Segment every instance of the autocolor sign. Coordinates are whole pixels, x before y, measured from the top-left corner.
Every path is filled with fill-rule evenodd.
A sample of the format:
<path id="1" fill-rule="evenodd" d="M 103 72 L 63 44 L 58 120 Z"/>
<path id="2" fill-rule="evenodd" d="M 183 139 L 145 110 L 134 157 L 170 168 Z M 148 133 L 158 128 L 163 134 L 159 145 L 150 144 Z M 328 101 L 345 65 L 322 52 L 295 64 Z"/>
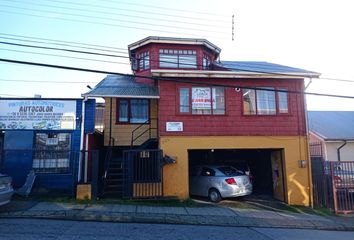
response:
<path id="1" fill-rule="evenodd" d="M 0 129 L 15 130 L 25 129 L 32 130 L 71 130 L 75 129 L 76 111 L 76 101 L 50 100 L 0 100 Z"/>

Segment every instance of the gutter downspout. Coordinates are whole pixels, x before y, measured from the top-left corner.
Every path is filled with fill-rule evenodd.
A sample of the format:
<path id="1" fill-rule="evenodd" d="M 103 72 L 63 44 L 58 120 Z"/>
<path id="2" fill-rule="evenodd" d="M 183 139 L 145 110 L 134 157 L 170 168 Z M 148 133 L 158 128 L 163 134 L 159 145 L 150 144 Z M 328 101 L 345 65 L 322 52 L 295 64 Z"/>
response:
<path id="1" fill-rule="evenodd" d="M 82 159 L 84 148 L 84 132 L 85 114 L 85 103 L 88 99 L 87 96 L 84 96 L 82 104 L 81 122 L 81 126 L 80 143 L 80 149 L 79 160 L 78 177 L 78 182 L 80 182 L 81 178 Z"/>
<path id="2" fill-rule="evenodd" d="M 347 142 L 345 139 L 344 142 L 341 146 L 337 148 L 337 160 L 340 161 L 341 161 L 341 157 L 340 152 L 341 148 L 343 148 L 347 143 Z"/>
<path id="3" fill-rule="evenodd" d="M 309 127 L 307 106 L 306 95 L 304 95 L 304 99 L 305 115 L 305 121 L 306 139 L 306 143 L 308 159 L 309 164 L 308 165 L 308 173 L 309 189 L 310 199 L 309 197 L 310 203 L 308 204 L 312 207 L 310 208 L 314 208 L 313 201 L 313 187 L 312 180 L 313 182 L 312 175 L 312 164 L 310 155 L 309 142 Z M 304 89 L 306 91 L 309 86 L 310 86 L 312 82 L 312 78 L 310 78 L 310 80 L 307 84 Z"/>

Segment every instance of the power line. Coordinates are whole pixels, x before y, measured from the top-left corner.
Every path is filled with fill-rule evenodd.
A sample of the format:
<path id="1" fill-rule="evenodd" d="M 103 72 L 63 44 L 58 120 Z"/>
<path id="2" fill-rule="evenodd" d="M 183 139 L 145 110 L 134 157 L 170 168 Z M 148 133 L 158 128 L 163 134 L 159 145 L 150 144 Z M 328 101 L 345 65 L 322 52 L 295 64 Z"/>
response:
<path id="1" fill-rule="evenodd" d="M 131 77 L 136 77 L 150 79 L 154 80 L 167 81 L 182 83 L 197 84 L 202 85 L 217 86 L 231 88 L 249 89 L 254 90 L 260 90 L 274 92 L 282 92 L 296 94 L 309 95 L 329 97 L 344 98 L 350 99 L 354 99 L 354 96 L 327 94 L 308 92 L 288 90 L 276 89 L 271 89 L 262 87 L 244 86 L 231 85 L 223 84 L 219 84 L 204 82 L 199 82 L 184 80 L 177 79 L 173 78 L 148 76 L 139 75 L 125 74 L 117 72 L 105 71 L 101 70 L 81 68 L 64 66 L 60 65 L 54 65 L 41 63 L 21 61 L 9 59 L 0 58 L 0 61 L 11 63 L 29 65 L 33 66 L 48 67 L 67 70 L 79 71 L 97 73 L 108 74 Z"/>
<path id="2" fill-rule="evenodd" d="M 76 50 L 64 48 L 49 47 L 34 45 L 24 44 L 14 43 L 10 42 L 0 41 L 0 44 L 4 44 L 7 45 L 24 47 L 35 48 L 39 49 L 50 50 L 63 51 L 73 53 L 79 53 L 83 54 L 96 55 L 108 57 L 114 57 L 125 58 L 130 59 L 128 58 L 130 57 L 126 56 L 111 54 L 97 53 L 93 52 Z"/>
<path id="3" fill-rule="evenodd" d="M 35 3 L 30 3 L 13 0 L 4 0 L 10 2 L 10 3 L 19 2 L 22 4 L 28 4 L 32 6 L 37 6 L 48 7 L 56 9 L 61 9 L 77 11 L 83 12 L 87 13 L 88 12 L 101 14 L 117 16 L 117 12 L 111 12 L 101 11 L 86 9 L 58 6 L 45 4 Z M 190 25 L 202 26 L 209 27 L 214 27 L 219 29 L 222 28 L 228 28 L 226 27 L 221 25 L 217 25 L 200 23 L 189 22 L 185 21 L 181 21 L 174 19 L 172 20 L 160 18 L 150 17 L 146 17 L 145 15 L 144 20 L 150 20 L 162 22 L 161 21 L 165 22 L 178 23 L 180 23 Z M 137 15 L 132 15 L 123 13 L 119 13 L 119 16 L 134 18 L 141 18 L 141 16 Z"/>
<path id="4" fill-rule="evenodd" d="M 98 8 L 113 10 L 117 10 L 127 12 L 133 12 L 147 14 L 157 15 L 177 18 L 190 19 L 205 21 L 210 21 L 210 19 L 197 17 L 183 16 L 179 15 L 167 14 L 159 12 L 153 12 L 137 10 L 135 8 L 135 10 L 124 8 L 120 8 L 109 6 L 98 5 L 92 4 L 71 2 L 55 0 L 48 0 L 51 2 L 63 3 L 66 4 L 80 6 L 87 6 L 91 7 Z M 218 19 L 213 19 L 214 22 L 227 23 L 229 23 L 229 21 L 226 21 Z"/>
<path id="5" fill-rule="evenodd" d="M 47 47 L 35 45 L 23 44 L 8 42 L 0 41 L 0 44 L 4 44 L 8 45 L 24 47 L 36 48 L 40 49 L 51 50 L 62 51 L 74 53 L 78 53 L 103 56 L 109 57 L 128 58 L 130 58 L 127 56 L 118 55 L 112 54 L 107 54 L 99 53 L 84 51 L 75 50 L 71 49 L 61 48 Z M 264 68 L 257 68 L 260 69 L 259 71 L 255 70 L 250 70 L 239 68 L 226 68 L 230 70 L 235 70 L 239 71 L 257 73 L 268 74 L 284 76 L 288 76 L 299 77 L 299 76 L 303 77 L 302 75 L 281 73 L 269 72 L 265 71 Z M 200 64 L 188 63 L 184 63 L 184 65 L 192 66 L 197 68 L 198 67 L 202 67 L 202 65 Z M 170 61 L 162 61 L 150 59 L 151 62 L 170 63 L 174 63 L 176 62 Z"/>
<path id="6" fill-rule="evenodd" d="M 33 80 L 15 79 L 6 79 L 0 78 L 0 81 L 5 82 L 21 82 L 34 83 L 32 82 L 39 83 L 43 83 L 66 84 L 86 84 L 91 83 L 95 84 L 98 82 L 89 82 L 71 81 L 54 81 L 42 80 L 44 81 L 38 80 Z"/>
<path id="7" fill-rule="evenodd" d="M 33 40 L 23 39 L 8 37 L 1 37 L 0 35 L 0 39 L 12 40 L 24 42 L 39 43 L 45 44 L 47 45 L 51 45 L 66 46 L 78 48 L 84 49 L 88 49 L 92 50 L 108 52 L 114 52 L 123 54 L 127 54 L 127 52 L 110 50 L 97 48 L 87 47 L 77 46 L 69 44 L 52 43 L 43 41 L 39 41 Z"/>
<path id="8" fill-rule="evenodd" d="M 120 2 L 109 0 L 103 0 L 101 1 L 108 2 L 117 3 L 136 6 L 141 6 L 151 8 L 166 10 L 172 11 L 183 12 L 195 13 L 199 14 L 210 15 L 221 17 L 227 17 L 227 15 L 211 13 L 209 12 L 204 12 L 188 10 L 182 9 L 170 8 L 153 5 L 141 4 L 142 3 L 135 4 L 137 3 L 124 2 L 118 1 Z"/>
<path id="9" fill-rule="evenodd" d="M 107 48 L 109 50 L 102 50 L 105 51 L 115 51 L 110 49 L 127 50 L 126 48 L 120 48 L 109 46 L 99 45 L 95 44 L 91 44 L 79 42 L 67 41 L 52 39 L 35 37 L 31 36 L 27 36 L 21 35 L 4 33 L 0 33 L 0 35 L 15 37 L 19 37 L 27 39 L 31 39 L 42 40 L 46 41 L 59 42 L 57 45 L 62 45 L 60 44 L 59 43 L 67 43 L 77 45 L 81 45 L 97 47 Z M 53 43 L 51 44 L 56 44 L 54 43 Z"/>
<path id="10" fill-rule="evenodd" d="M 126 20 L 111 18 L 95 16 L 86 15 L 82 14 L 76 14 L 65 12 L 56 11 L 48 10 L 41 10 L 22 7 L 13 6 L 4 4 L 0 4 L 0 6 L 11 8 L 24 10 L 37 12 L 40 13 L 46 13 L 63 14 L 67 16 L 80 17 L 88 18 L 90 19 L 94 19 L 107 20 L 115 22 L 123 22 L 135 24 L 141 24 L 150 26 L 155 27 L 171 28 L 172 27 L 176 29 L 207 32 L 210 33 L 227 34 L 226 32 L 222 32 L 209 30 L 204 30 L 199 28 L 195 28 L 183 27 L 166 25 L 160 24 L 156 24 L 144 22 Z"/>
<path id="11" fill-rule="evenodd" d="M 319 80 L 335 81 L 346 82 L 350 83 L 354 83 L 354 79 L 350 80 L 351 79 L 346 79 L 332 78 L 320 77 Z"/>
<path id="12" fill-rule="evenodd" d="M 119 62 L 103 60 L 94 59 L 90 58 L 86 58 L 78 57 L 68 56 L 56 54 L 51 54 L 35 52 L 27 51 L 18 50 L 8 49 L 0 48 L 0 50 L 5 51 L 17 52 L 22 53 L 26 53 L 39 55 L 50 56 L 57 57 L 68 58 L 72 59 L 85 60 L 99 62 L 110 63 L 119 64 L 130 65 L 130 63 Z"/>
<path id="13" fill-rule="evenodd" d="M 41 18 L 52 19 L 56 19 L 70 22 L 74 22 L 77 23 L 77 22 L 89 24 L 101 25 L 115 27 L 125 28 L 138 30 L 149 31 L 153 31 L 165 33 L 174 34 L 182 34 L 177 32 L 172 31 L 162 30 L 152 29 L 139 27 L 122 25 L 117 24 L 105 23 L 101 22 L 91 21 L 76 19 L 63 18 L 63 17 L 48 16 L 38 15 L 26 13 L 19 13 L 17 12 L 0 10 L 0 12 L 11 14 L 28 16 Z M 200 36 L 200 34 L 195 34 L 183 32 L 184 35 L 193 36 Z M 221 37 L 216 36 L 204 35 L 204 37 L 208 37 L 222 39 L 226 39 Z"/>

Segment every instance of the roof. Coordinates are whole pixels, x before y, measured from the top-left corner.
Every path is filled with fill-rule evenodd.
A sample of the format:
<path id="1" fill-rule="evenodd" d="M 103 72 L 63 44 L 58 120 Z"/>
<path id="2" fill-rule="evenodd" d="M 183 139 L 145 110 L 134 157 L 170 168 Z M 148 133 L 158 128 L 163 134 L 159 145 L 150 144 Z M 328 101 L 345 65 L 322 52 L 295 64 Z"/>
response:
<path id="1" fill-rule="evenodd" d="M 216 65 L 225 68 L 234 72 L 253 72 L 258 73 L 275 74 L 290 75 L 308 77 L 319 77 L 320 73 L 315 72 L 297 68 L 287 66 L 263 61 L 222 61 Z"/>
<path id="2" fill-rule="evenodd" d="M 218 54 L 221 52 L 221 49 L 212 43 L 205 39 L 195 38 L 186 38 L 166 37 L 150 36 L 143 39 L 128 45 L 129 52 L 137 48 L 145 45 L 151 43 L 160 43 L 177 44 L 198 45 L 203 45 L 210 49 Z"/>
<path id="3" fill-rule="evenodd" d="M 354 129 L 353 125 L 354 121 L 354 111 L 308 111 L 308 117 L 309 127 L 310 131 L 323 139 L 328 141 L 345 140 L 354 140 Z"/>
<path id="4" fill-rule="evenodd" d="M 123 75 L 107 75 L 101 82 L 95 86 L 95 88 L 88 92 L 82 95 L 89 97 L 115 97 L 136 98 L 159 98 L 159 92 L 157 87 L 145 84 L 139 83 L 135 81 L 133 76 Z"/>

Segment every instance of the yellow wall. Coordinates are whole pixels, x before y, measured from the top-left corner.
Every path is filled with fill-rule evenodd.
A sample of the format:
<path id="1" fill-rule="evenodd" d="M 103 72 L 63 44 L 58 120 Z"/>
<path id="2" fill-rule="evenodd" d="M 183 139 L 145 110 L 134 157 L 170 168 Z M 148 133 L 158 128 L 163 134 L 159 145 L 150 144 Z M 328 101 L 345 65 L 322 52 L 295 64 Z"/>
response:
<path id="1" fill-rule="evenodd" d="M 116 124 L 116 99 L 112 97 L 112 136 L 115 140 L 115 146 L 130 146 L 131 142 L 131 134 L 133 130 L 137 128 L 141 124 Z M 105 103 L 104 124 L 105 128 L 104 137 L 104 144 L 105 146 L 109 145 L 110 118 L 110 98 L 105 98 Z M 157 126 L 157 100 L 151 99 L 150 102 L 150 117 L 153 128 Z M 133 144 L 135 145 L 139 145 L 143 143 L 147 139 L 148 133 L 146 133 Z M 150 124 L 146 124 L 146 125 L 140 128 L 134 135 L 137 136 L 144 131 L 149 128 Z M 156 137 L 157 130 L 152 130 L 152 137 Z"/>
<path id="2" fill-rule="evenodd" d="M 164 167 L 164 196 L 176 196 L 180 198 L 185 199 L 189 197 L 188 186 L 188 149 L 283 149 L 284 157 L 284 168 L 286 200 L 289 204 L 296 205 L 303 205 L 308 206 L 310 203 L 310 189 L 308 155 L 307 141 L 306 137 L 290 136 L 226 136 L 204 137 L 183 136 L 179 137 L 176 136 L 172 137 L 160 137 L 160 145 L 165 155 L 166 154 L 177 160 L 177 164 L 170 164 Z M 299 168 L 298 163 L 299 160 L 306 160 L 307 165 L 306 168 Z"/>

